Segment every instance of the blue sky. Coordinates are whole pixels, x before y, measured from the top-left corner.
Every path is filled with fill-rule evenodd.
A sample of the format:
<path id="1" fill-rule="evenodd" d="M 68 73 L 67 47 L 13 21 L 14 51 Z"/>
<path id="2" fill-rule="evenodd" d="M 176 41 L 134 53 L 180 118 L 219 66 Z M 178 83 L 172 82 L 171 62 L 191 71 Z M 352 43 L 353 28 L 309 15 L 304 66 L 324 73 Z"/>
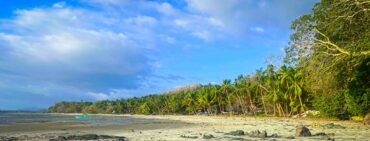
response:
<path id="1" fill-rule="evenodd" d="M 173 0 L 152 0 L 148 1 L 140 0 L 72 0 L 68 1 L 52 0 L 13 0 L 0 2 L 0 109 L 20 109 L 33 107 L 45 108 L 59 101 L 80 100 L 91 101 L 109 99 L 125 98 L 161 92 L 177 86 L 193 83 L 219 83 L 224 79 L 232 79 L 241 74 L 252 74 L 256 69 L 266 66 L 266 60 L 272 60 L 276 65 L 280 63 L 279 57 L 283 56 L 283 49 L 289 40 L 290 28 L 290 23 L 299 16 L 309 12 L 316 1 L 308 0 L 188 0 L 181 1 Z"/>

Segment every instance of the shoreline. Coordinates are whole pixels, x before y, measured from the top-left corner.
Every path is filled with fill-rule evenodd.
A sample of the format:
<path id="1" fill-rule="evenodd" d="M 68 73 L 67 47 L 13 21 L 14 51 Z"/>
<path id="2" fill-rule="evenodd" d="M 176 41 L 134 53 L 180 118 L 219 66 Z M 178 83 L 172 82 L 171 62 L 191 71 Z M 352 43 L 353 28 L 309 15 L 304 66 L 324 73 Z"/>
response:
<path id="1" fill-rule="evenodd" d="M 20 137 L 25 136 L 30 137 L 29 140 L 48 140 L 60 136 L 74 135 L 91 134 L 118 136 L 126 137 L 130 140 L 187 140 L 205 140 L 204 137 L 209 135 L 213 136 L 211 140 L 231 140 L 238 139 L 260 140 L 260 138 L 251 137 L 246 135 L 240 136 L 229 135 L 228 133 L 239 130 L 250 134 L 257 130 L 266 132 L 268 136 L 277 135 L 275 138 L 270 137 L 266 139 L 283 140 L 320 140 L 323 136 L 299 137 L 295 137 L 296 126 L 303 125 L 307 127 L 313 134 L 324 133 L 337 140 L 368 140 L 370 137 L 370 126 L 350 121 L 338 121 L 316 120 L 298 119 L 274 117 L 263 117 L 207 116 L 181 115 L 139 115 L 99 114 L 92 114 L 90 115 L 109 116 L 125 116 L 147 120 L 159 120 L 167 122 L 163 122 L 144 124 L 110 125 L 103 126 L 99 125 L 72 123 L 42 123 L 38 123 L 8 126 L 7 128 L 12 130 L 6 133 L 0 131 L 0 136 L 11 136 Z M 30 132 L 26 132 L 19 127 L 30 129 L 35 128 Z M 66 115 L 77 115 L 68 113 L 56 113 Z M 34 136 L 44 138 L 33 139 Z M 5 130 L 4 126 L 0 126 L 0 129 Z"/>

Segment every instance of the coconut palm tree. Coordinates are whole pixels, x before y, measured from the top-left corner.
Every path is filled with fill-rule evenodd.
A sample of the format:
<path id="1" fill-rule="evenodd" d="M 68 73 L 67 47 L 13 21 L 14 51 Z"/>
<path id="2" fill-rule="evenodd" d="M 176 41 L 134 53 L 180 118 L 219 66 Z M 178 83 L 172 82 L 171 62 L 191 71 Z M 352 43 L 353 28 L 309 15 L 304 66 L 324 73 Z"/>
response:
<path id="1" fill-rule="evenodd" d="M 227 98 L 228 106 L 229 110 L 228 108 L 229 112 L 232 112 L 233 110 L 231 104 L 231 99 L 232 97 L 231 92 L 232 88 L 231 84 L 231 80 L 226 79 L 225 81 L 224 79 L 221 85 L 220 91 L 223 92 L 224 95 L 222 95 L 226 98 Z"/>

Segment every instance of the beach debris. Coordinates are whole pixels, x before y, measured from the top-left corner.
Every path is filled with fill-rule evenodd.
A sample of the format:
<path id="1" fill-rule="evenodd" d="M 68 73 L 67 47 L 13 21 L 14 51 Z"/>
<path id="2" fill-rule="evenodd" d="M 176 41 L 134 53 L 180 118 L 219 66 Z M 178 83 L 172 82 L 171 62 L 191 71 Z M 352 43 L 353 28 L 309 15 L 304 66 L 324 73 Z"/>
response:
<path id="1" fill-rule="evenodd" d="M 182 135 L 179 137 L 192 139 L 197 139 L 198 137 L 199 136 L 187 135 Z"/>
<path id="2" fill-rule="evenodd" d="M 302 125 L 300 125 L 296 127 L 296 134 L 295 135 L 299 137 L 311 136 L 311 133 L 308 128 Z"/>
<path id="3" fill-rule="evenodd" d="M 209 139 L 216 138 L 211 134 L 204 134 L 203 137 L 203 139 Z"/>
<path id="4" fill-rule="evenodd" d="M 245 134 L 243 130 L 235 130 L 237 131 L 232 131 L 228 133 L 225 133 L 225 135 L 229 135 L 238 136 L 246 135 Z"/>
<path id="5" fill-rule="evenodd" d="M 267 136 L 267 132 L 266 131 L 262 131 L 262 132 L 258 130 L 257 130 L 250 132 L 249 136 L 252 137 L 262 138 L 266 138 Z"/>

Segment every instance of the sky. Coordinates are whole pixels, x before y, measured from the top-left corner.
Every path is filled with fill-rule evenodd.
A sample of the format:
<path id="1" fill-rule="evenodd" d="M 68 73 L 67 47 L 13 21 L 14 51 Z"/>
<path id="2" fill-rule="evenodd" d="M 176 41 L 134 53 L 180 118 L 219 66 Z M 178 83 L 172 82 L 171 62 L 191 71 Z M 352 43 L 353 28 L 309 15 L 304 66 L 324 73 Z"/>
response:
<path id="1" fill-rule="evenodd" d="M 46 108 L 59 101 L 91 101 L 134 97 L 149 94 L 156 94 L 178 86 L 195 83 L 219 83 L 225 79 L 233 79 L 242 74 L 252 74 L 256 69 L 263 68 L 267 62 L 279 64 L 284 53 L 283 49 L 287 45 L 291 32 L 290 25 L 293 20 L 304 14 L 309 13 L 316 1 L 312 0 L 142 0 L 71 0 L 67 1 L 53 0 L 0 0 L 0 109 L 7 110 L 38 108 Z"/>

